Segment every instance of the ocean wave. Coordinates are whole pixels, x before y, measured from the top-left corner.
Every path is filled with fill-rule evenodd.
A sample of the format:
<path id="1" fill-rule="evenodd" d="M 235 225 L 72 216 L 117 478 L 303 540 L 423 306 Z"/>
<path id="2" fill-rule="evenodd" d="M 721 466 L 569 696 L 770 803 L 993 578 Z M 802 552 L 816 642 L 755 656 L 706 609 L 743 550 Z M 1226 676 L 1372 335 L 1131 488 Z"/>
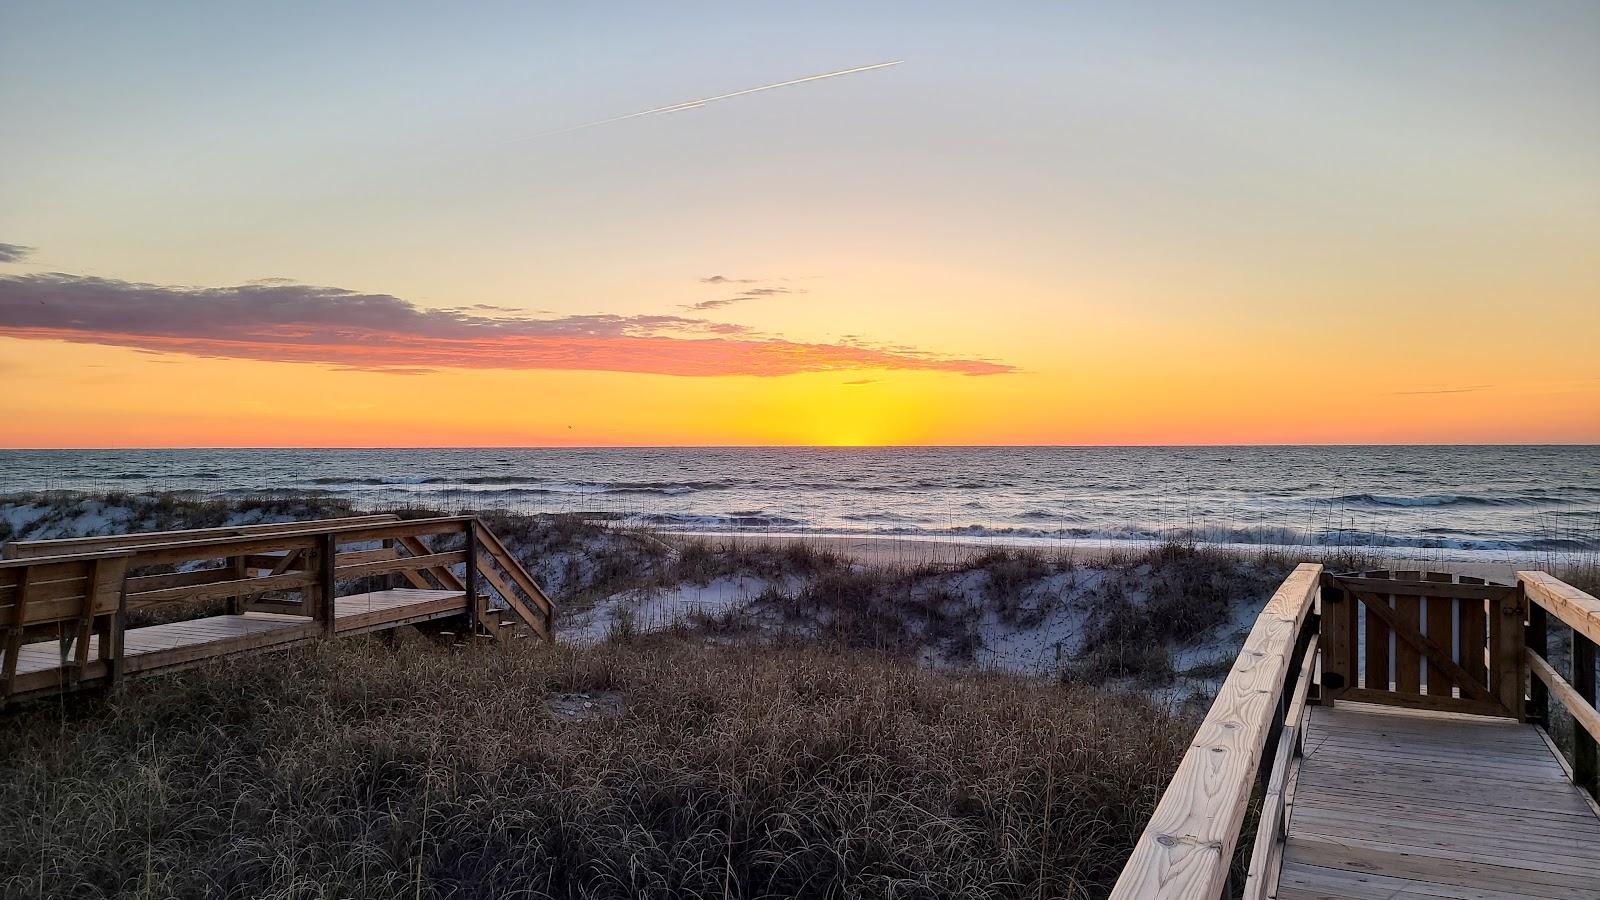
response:
<path id="1" fill-rule="evenodd" d="M 1540 497 L 1485 497 L 1468 495 L 1440 494 L 1413 496 L 1395 496 L 1365 493 L 1343 495 L 1327 499 L 1323 503 L 1343 505 L 1365 505 L 1383 507 L 1425 507 L 1480 506 L 1484 507 L 1530 505 L 1549 503 L 1548 499 Z"/>
<path id="2" fill-rule="evenodd" d="M 478 476 L 459 478 L 435 477 L 329 477 L 310 478 L 311 483 L 324 486 L 375 487 L 398 487 L 421 486 L 444 489 L 453 488 L 470 489 L 504 487 L 499 493 L 517 494 L 636 494 L 674 496 L 698 492 L 728 489 L 736 486 L 733 482 L 715 481 L 589 482 L 573 481 L 543 482 L 523 476 Z"/>
<path id="3" fill-rule="evenodd" d="M 803 521 L 781 516 L 750 513 L 742 514 L 647 513 L 630 516 L 624 521 L 630 524 L 661 526 L 683 529 L 741 529 L 790 528 L 806 525 Z"/>

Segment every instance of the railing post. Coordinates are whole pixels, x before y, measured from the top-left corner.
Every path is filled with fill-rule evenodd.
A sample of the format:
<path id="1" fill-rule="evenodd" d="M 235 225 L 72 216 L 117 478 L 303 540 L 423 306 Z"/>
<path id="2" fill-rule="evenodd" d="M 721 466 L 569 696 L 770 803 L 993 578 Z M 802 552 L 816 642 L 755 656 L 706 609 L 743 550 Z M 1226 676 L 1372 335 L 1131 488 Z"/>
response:
<path id="1" fill-rule="evenodd" d="M 336 535 L 332 532 L 326 532 L 317 536 L 316 568 L 318 604 L 316 614 L 324 635 L 331 636 L 335 633 L 336 553 Z"/>
<path id="2" fill-rule="evenodd" d="M 394 589 L 397 584 L 397 577 L 396 573 L 385 573 L 379 577 L 382 590 Z M 391 554 L 398 555 L 395 538 L 386 538 L 382 540 L 381 545 L 386 554 Z"/>
<path id="3" fill-rule="evenodd" d="M 1350 686 L 1354 675 L 1351 665 L 1351 642 L 1357 638 L 1352 632 L 1351 623 L 1355 620 L 1350 607 L 1356 602 L 1328 576 L 1323 576 L 1320 587 L 1320 623 L 1322 675 L 1320 701 L 1329 705 Z"/>
<path id="4" fill-rule="evenodd" d="M 469 633 L 477 634 L 480 627 L 478 607 L 478 567 L 477 563 L 478 545 L 477 524 L 475 518 L 468 520 L 465 527 L 466 552 L 464 586 L 466 597 L 468 625 Z"/>
<path id="5" fill-rule="evenodd" d="M 1545 608 L 1524 598 L 1527 603 L 1528 615 L 1525 640 L 1526 646 L 1539 657 L 1547 660 L 1548 648 L 1548 618 Z M 1548 729 L 1549 725 L 1549 690 L 1540 678 L 1529 676 L 1529 697 L 1526 717 L 1528 721 Z"/>
<path id="6" fill-rule="evenodd" d="M 1572 676 L 1571 683 L 1576 692 L 1592 706 L 1596 706 L 1596 642 L 1574 628 L 1572 650 Z M 1574 782 L 1595 797 L 1600 798 L 1600 766 L 1597 762 L 1597 746 L 1595 737 L 1580 725 L 1575 725 L 1573 732 L 1574 747 L 1573 768 Z"/>

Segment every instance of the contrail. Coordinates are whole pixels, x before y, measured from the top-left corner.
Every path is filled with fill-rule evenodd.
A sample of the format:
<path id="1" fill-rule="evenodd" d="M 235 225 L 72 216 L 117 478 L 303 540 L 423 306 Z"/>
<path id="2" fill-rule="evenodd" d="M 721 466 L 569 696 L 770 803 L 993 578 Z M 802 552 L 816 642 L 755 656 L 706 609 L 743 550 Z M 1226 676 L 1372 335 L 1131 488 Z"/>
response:
<path id="1" fill-rule="evenodd" d="M 904 60 L 895 60 L 809 76 L 705 98 L 683 102 L 596 121 L 546 133 L 540 137 L 564 134 L 641 117 L 661 115 L 698 108 L 717 101 L 804 83 L 899 65 Z"/>

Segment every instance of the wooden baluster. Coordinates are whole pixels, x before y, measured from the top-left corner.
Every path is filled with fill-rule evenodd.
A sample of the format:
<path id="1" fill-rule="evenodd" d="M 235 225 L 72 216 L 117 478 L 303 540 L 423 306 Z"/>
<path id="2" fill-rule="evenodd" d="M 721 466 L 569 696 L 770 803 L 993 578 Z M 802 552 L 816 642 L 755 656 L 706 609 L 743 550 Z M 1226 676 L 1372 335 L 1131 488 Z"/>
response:
<path id="1" fill-rule="evenodd" d="M 1458 601 L 1459 637 L 1459 654 L 1457 661 L 1465 671 L 1471 675 L 1476 684 L 1489 687 L 1489 670 L 1487 665 L 1488 643 L 1487 601 L 1482 599 L 1474 600 L 1463 599 Z M 1485 584 L 1485 579 L 1462 576 L 1457 580 L 1462 584 Z"/>
<path id="2" fill-rule="evenodd" d="M 1546 610 L 1537 603 L 1527 603 L 1528 614 L 1525 640 L 1527 647 L 1543 659 L 1547 659 L 1548 649 L 1548 616 Z M 1549 690 L 1541 678 L 1530 678 L 1526 720 L 1549 729 Z M 1519 593 L 1526 595 L 1519 584 Z"/>
<path id="3" fill-rule="evenodd" d="M 1410 642 L 1396 638 L 1395 643 L 1395 692 L 1412 695 L 1421 695 L 1421 656 Z M 1418 594 L 1397 594 L 1395 598 L 1395 613 L 1402 627 L 1420 633 L 1422 617 L 1422 596 Z M 1396 573 L 1399 580 L 1419 580 L 1422 573 L 1413 572 Z"/>
<path id="4" fill-rule="evenodd" d="M 1458 603 L 1453 597 L 1426 596 L 1426 637 L 1449 656 L 1452 652 L 1455 629 L 1454 611 Z M 1429 696 L 1450 697 L 1455 684 L 1452 678 L 1431 662 L 1427 662 L 1426 688 Z M 1447 582 L 1453 578 L 1447 573 L 1430 573 L 1426 576 L 1428 581 Z M 1461 692 L 1462 697 L 1469 696 L 1464 687 Z"/>
<path id="5" fill-rule="evenodd" d="M 1364 685 L 1367 689 L 1387 693 L 1390 689 L 1390 630 L 1385 621 L 1375 614 L 1365 615 L 1363 647 L 1365 652 Z M 1386 604 L 1390 604 L 1390 594 L 1384 593 L 1378 595 L 1376 599 Z"/>

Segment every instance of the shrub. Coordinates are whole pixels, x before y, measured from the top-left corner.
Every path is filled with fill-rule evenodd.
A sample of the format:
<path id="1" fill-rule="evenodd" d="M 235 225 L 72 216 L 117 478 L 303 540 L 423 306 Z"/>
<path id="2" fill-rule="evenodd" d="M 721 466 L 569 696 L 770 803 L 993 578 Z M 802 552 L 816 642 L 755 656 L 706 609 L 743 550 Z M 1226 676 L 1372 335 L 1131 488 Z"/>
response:
<path id="1" fill-rule="evenodd" d="M 756 654 L 655 638 L 585 649 L 509 645 L 442 648 L 411 638 L 390 649 L 377 640 L 349 638 L 134 683 L 119 692 L 14 712 L 0 735 L 0 893 L 6 896 L 335 897 L 1090 897 L 1108 890 L 1185 747 L 1192 726 L 1135 697 L 995 675 L 949 677 L 876 656 L 775 648 Z M 620 714 L 567 722 L 547 712 L 550 693 L 618 691 Z"/>

